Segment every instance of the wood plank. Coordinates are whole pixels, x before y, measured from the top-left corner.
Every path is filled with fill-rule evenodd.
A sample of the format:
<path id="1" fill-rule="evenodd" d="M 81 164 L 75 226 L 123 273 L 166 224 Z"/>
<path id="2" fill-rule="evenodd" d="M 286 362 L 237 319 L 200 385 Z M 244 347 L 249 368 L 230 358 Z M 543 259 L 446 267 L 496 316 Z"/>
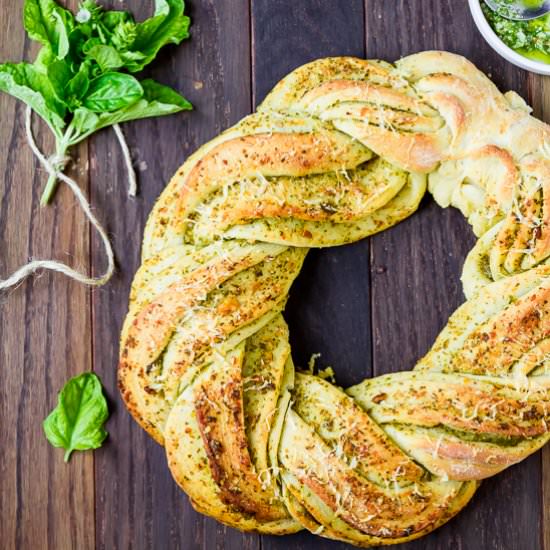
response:
<path id="1" fill-rule="evenodd" d="M 373 366 L 376 374 L 411 368 L 419 357 L 426 352 L 451 313 L 463 300 L 459 278 L 464 257 L 475 241 L 471 231 L 459 212 L 450 209 L 441 210 L 428 197 L 417 214 L 398 226 L 372 239 L 372 286 L 374 341 Z M 471 19 L 466 2 L 443 0 L 389 3 L 383 0 L 367 0 L 367 53 L 369 57 L 382 57 L 390 60 L 424 49 L 443 49 L 463 54 L 491 76 L 502 89 L 514 89 L 525 96 L 527 91 L 526 74 L 499 58 L 480 37 Z M 540 469 L 540 455 L 535 455 L 523 463 L 484 483 L 472 502 L 460 515 L 438 531 L 416 542 L 398 547 L 411 549 L 462 548 L 540 548 L 541 510 Z"/>
<path id="2" fill-rule="evenodd" d="M 69 377 L 91 369 L 90 305 L 89 290 L 59 275 L 42 274 L 0 295 L 0 408 L 1 412 L 0 433 L 2 448 L 0 455 L 0 539 L 4 548 L 94 548 L 94 530 L 93 453 L 76 453 L 68 464 L 63 463 L 63 451 L 50 447 L 42 432 L 42 420 L 57 403 L 57 392 Z M 26 142 L 24 126 L 25 109 L 23 104 L 4 94 L 0 94 L 0 221 L 0 279 L 32 258 L 60 259 L 86 271 L 89 267 L 89 228 L 68 189 L 59 189 L 54 207 L 39 208 L 39 198 L 47 177 L 34 158 Z M 10 31 L 0 33 L 0 60 L 31 60 L 38 49 L 25 36 L 22 23 L 22 3 L 11 0 L 0 0 L 0 28 Z M 53 140 L 43 124 L 35 123 L 37 143 L 48 155 L 52 150 Z M 88 161 L 85 145 L 75 152 L 83 166 Z M 86 176 L 79 174 L 78 180 L 86 191 L 88 183 Z"/>
<path id="3" fill-rule="evenodd" d="M 290 325 L 291 339 L 294 361 L 304 368 L 312 354 L 320 353 L 319 366 L 334 365 L 339 384 L 348 385 L 370 374 L 370 323 L 365 311 L 369 312 L 369 273 L 368 268 L 369 242 L 365 240 L 353 245 L 319 251 L 313 250 L 308 254 L 303 270 L 292 288 L 285 316 Z M 256 106 L 280 79 L 298 66 L 318 58 L 339 55 L 364 56 L 364 23 L 363 3 L 358 0 L 335 4 L 329 0 L 317 0 L 304 3 L 294 3 L 282 0 L 252 0 L 252 53 L 254 102 Z"/>
<path id="4" fill-rule="evenodd" d="M 528 90 L 528 102 L 533 108 L 533 114 L 550 124 L 550 78 L 530 73 L 527 80 Z M 548 444 L 542 451 L 541 455 L 542 473 L 542 516 L 541 521 L 543 550 L 550 550 L 550 447 Z"/>
<path id="5" fill-rule="evenodd" d="M 141 237 L 145 221 L 154 201 L 176 169 L 196 148 L 249 112 L 251 105 L 250 91 L 249 12 L 247 0 L 238 0 L 230 2 L 195 2 L 191 5 L 192 39 L 162 52 L 149 72 L 152 77 L 179 90 L 196 106 L 194 112 L 126 124 L 124 129 L 136 163 L 148 168 L 139 174 L 140 192 L 135 200 L 127 199 L 127 183 L 120 152 L 113 134 L 107 130 L 91 142 L 91 190 L 92 202 L 107 226 L 114 244 L 119 270 L 109 286 L 93 292 L 95 369 L 101 376 L 110 398 L 113 414 L 108 426 L 115 435 L 96 455 L 97 548 L 182 548 L 186 550 L 220 548 L 258 548 L 258 538 L 225 527 L 194 512 L 185 495 L 175 484 L 167 467 L 164 451 L 141 430 L 124 408 L 116 386 L 116 368 L 118 360 L 118 333 L 127 309 L 127 298 L 132 277 L 139 264 Z M 103 269 L 104 259 L 98 239 L 93 236 L 93 269 L 96 274 Z M 140 17 L 148 15 L 149 4 L 135 0 L 121 4 Z"/>
<path id="6" fill-rule="evenodd" d="M 370 307 L 369 284 L 369 241 L 365 240 L 353 245 L 309 253 L 302 271 L 292 289 L 285 315 L 290 327 L 293 358 L 298 366 L 306 367 L 312 353 L 322 354 L 316 363 L 320 366 L 334 365 L 338 384 L 349 385 L 370 375 L 371 337 L 369 313 Z M 252 0 L 252 48 L 254 103 L 258 104 L 279 79 L 298 66 L 321 57 L 343 55 L 364 56 L 363 2 L 355 0 L 336 3 L 329 0 L 318 0 L 306 2 L 291 2 L 279 0 Z M 289 537 L 262 537 L 262 550 L 272 550 L 288 548 L 325 550 L 350 547 L 346 544 L 329 541 L 303 532 Z"/>

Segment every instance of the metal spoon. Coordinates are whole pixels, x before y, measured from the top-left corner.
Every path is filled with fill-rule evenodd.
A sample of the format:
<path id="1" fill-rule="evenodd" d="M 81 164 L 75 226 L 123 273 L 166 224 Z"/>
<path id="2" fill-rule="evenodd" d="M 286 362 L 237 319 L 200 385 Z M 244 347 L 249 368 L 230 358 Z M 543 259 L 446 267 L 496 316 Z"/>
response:
<path id="1" fill-rule="evenodd" d="M 550 12 L 550 0 L 484 0 L 488 7 L 499 15 L 507 19 L 516 21 L 529 20 L 540 17 Z"/>

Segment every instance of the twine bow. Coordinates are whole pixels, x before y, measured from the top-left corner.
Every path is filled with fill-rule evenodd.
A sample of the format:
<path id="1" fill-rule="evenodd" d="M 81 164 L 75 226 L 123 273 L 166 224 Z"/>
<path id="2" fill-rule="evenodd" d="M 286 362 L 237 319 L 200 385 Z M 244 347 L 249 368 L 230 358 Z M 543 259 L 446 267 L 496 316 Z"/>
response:
<path id="1" fill-rule="evenodd" d="M 114 253 L 109 239 L 105 230 L 92 211 L 91 206 L 76 182 L 62 171 L 67 163 L 69 158 L 56 155 L 46 158 L 36 144 L 32 131 L 32 109 L 27 106 L 25 123 L 27 140 L 34 154 L 50 176 L 54 176 L 68 186 L 74 194 L 86 217 L 99 234 L 103 243 L 108 262 L 105 273 L 98 277 L 89 277 L 61 262 L 50 260 L 34 260 L 21 267 L 6 279 L 0 281 L 0 291 L 17 285 L 30 275 L 40 270 L 48 270 L 62 273 L 72 279 L 84 284 L 94 286 L 100 286 L 106 283 L 112 277 L 115 267 Z M 130 194 L 135 194 L 135 173 L 132 181 L 130 176 Z M 117 132 L 117 137 L 121 142 L 121 132 L 120 127 Z M 126 152 L 123 150 L 125 157 L 129 157 L 129 152 L 125 143 Z"/>

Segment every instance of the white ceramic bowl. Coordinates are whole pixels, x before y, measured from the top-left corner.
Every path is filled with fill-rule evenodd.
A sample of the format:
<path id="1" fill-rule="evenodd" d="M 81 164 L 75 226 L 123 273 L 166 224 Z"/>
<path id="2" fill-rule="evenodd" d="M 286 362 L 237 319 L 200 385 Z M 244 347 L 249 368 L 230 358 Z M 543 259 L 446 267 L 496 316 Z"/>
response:
<path id="1" fill-rule="evenodd" d="M 532 60 L 525 57 L 516 52 L 501 41 L 501 40 L 493 30 L 484 15 L 480 5 L 483 0 L 468 0 L 471 13 L 478 29 L 482 35 L 492 48 L 503 57 L 513 64 L 519 67 L 535 73 L 546 75 L 550 75 L 550 64 L 545 63 Z"/>

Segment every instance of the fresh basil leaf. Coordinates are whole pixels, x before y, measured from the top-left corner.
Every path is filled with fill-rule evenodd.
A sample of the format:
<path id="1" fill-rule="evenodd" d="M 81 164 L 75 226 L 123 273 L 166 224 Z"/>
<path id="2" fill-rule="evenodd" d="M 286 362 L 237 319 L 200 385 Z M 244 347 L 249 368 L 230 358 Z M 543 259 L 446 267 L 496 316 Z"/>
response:
<path id="1" fill-rule="evenodd" d="M 74 73 L 78 72 L 79 67 L 85 55 L 82 51 L 82 47 L 90 37 L 92 32 L 91 27 L 78 24 L 69 35 L 69 52 L 68 59 L 70 59 L 72 69 Z"/>
<path id="2" fill-rule="evenodd" d="M 118 10 L 106 11 L 101 14 L 101 21 L 106 28 L 113 32 L 115 31 L 117 27 L 126 23 L 130 23 L 135 24 L 134 20 L 131 14 L 127 12 Z"/>
<path id="3" fill-rule="evenodd" d="M 119 53 L 125 64 L 127 66 L 135 62 L 143 61 L 147 56 L 141 52 L 133 51 L 121 51 Z"/>
<path id="4" fill-rule="evenodd" d="M 192 106 L 190 102 L 173 89 L 157 82 L 152 79 L 146 79 L 141 82 L 144 92 L 144 99 L 149 104 L 141 110 L 150 113 L 154 111 L 160 114 L 168 114 L 168 112 L 177 112 L 181 110 L 191 110 Z M 157 116 L 154 114 L 147 114 L 144 116 Z"/>
<path id="5" fill-rule="evenodd" d="M 27 63 L 11 64 L 12 63 L 0 64 L 0 90 L 5 92 L 23 101 L 28 105 L 40 116 L 46 121 L 56 136 L 61 136 L 64 125 L 65 108 L 57 99 L 54 89 L 47 76 L 32 65 Z"/>
<path id="6" fill-rule="evenodd" d="M 54 0 L 25 0 L 23 16 L 24 20 L 24 27 L 31 39 L 33 39 L 45 45 L 55 47 L 57 41 L 55 37 L 56 33 L 55 29 L 56 21 L 53 16 L 53 12 L 59 7 Z"/>
<path id="7" fill-rule="evenodd" d="M 97 37 L 92 36 L 84 42 L 82 43 L 81 47 L 81 51 L 83 55 L 88 56 L 89 52 L 95 48 L 96 46 L 100 46 L 103 45 L 102 41 Z"/>
<path id="8" fill-rule="evenodd" d="M 190 22 L 188 17 L 184 15 L 184 4 L 183 0 L 155 0 L 155 11 L 154 16 L 136 25 L 137 36 L 130 50 L 142 52 L 146 57 L 142 60 L 127 64 L 126 66 L 129 71 L 134 72 L 141 70 L 154 59 L 161 47 L 170 43 L 178 44 L 190 35 L 188 31 Z"/>
<path id="9" fill-rule="evenodd" d="M 188 101 L 175 91 L 150 79 L 141 82 L 144 92 L 143 97 L 131 106 L 109 113 L 103 113 L 97 114 L 85 108 L 76 109 L 71 125 L 77 130 L 77 135 L 71 143 L 73 145 L 81 141 L 98 130 L 114 124 L 150 117 L 166 115 L 192 109 L 192 105 Z"/>
<path id="10" fill-rule="evenodd" d="M 89 54 L 89 52 L 100 46 L 104 46 L 103 42 L 97 36 L 93 36 L 80 45 L 80 51 L 81 57 L 90 61 L 94 61 L 94 63 L 91 68 L 91 77 L 95 77 L 100 76 L 104 72 L 99 66 L 93 59 Z"/>
<path id="11" fill-rule="evenodd" d="M 34 68 L 38 71 L 44 74 L 48 74 L 47 73 L 48 66 L 56 60 L 56 56 L 53 52 L 50 46 L 43 46 L 39 51 L 33 64 Z"/>
<path id="12" fill-rule="evenodd" d="M 83 46 L 88 39 L 92 37 L 93 31 L 92 25 L 88 24 L 78 24 L 75 28 L 71 33 L 69 37 L 72 49 L 73 48 L 80 53 L 81 53 Z"/>
<path id="13" fill-rule="evenodd" d="M 107 45 L 109 43 L 110 37 L 112 33 L 100 22 L 98 22 L 94 24 L 94 29 L 97 33 L 102 43 L 103 44 Z"/>
<path id="14" fill-rule="evenodd" d="M 92 80 L 87 94 L 83 101 L 83 105 L 90 110 L 97 113 L 115 111 L 126 107 L 138 101 L 143 95 L 144 91 L 137 79 L 127 74 L 113 72 L 111 73 L 106 73 Z"/>
<path id="15" fill-rule="evenodd" d="M 111 42 L 120 52 L 125 51 L 132 47 L 137 37 L 137 26 L 135 22 L 131 21 L 121 21 L 113 30 L 111 38 Z"/>
<path id="16" fill-rule="evenodd" d="M 71 143 L 72 146 L 100 128 L 99 123 L 99 115 L 83 107 L 79 107 L 75 112 L 70 125 L 76 130 L 75 134 L 76 136 L 75 140 Z"/>
<path id="17" fill-rule="evenodd" d="M 147 79 L 141 82 L 144 90 L 144 96 L 136 103 L 125 109 L 104 115 L 100 115 L 100 122 L 102 126 L 150 117 L 166 115 L 192 109 L 192 104 L 170 87 L 162 85 L 151 79 Z"/>
<path id="18" fill-rule="evenodd" d="M 50 61 L 46 66 L 47 75 L 58 100 L 66 104 L 65 97 L 66 99 L 66 88 L 73 75 L 70 65 L 63 60 L 55 59 Z"/>
<path id="19" fill-rule="evenodd" d="M 89 48 L 86 54 L 88 58 L 93 59 L 99 66 L 102 72 L 107 72 L 121 67 L 124 65 L 124 61 L 114 47 L 101 44 L 97 44 Z"/>
<path id="20" fill-rule="evenodd" d="M 50 46 L 57 56 L 61 59 L 67 55 L 68 49 L 68 37 L 75 25 L 74 18 L 71 12 L 62 8 L 53 0 L 25 0 L 24 9 L 24 27 L 31 38 L 47 46 Z"/>
<path id="21" fill-rule="evenodd" d="M 77 73 L 74 77 L 69 80 L 66 91 L 72 105 L 74 106 L 76 101 L 80 105 L 80 100 L 85 96 L 88 91 L 90 82 L 89 79 L 89 62 L 86 61 L 81 64 Z"/>
<path id="22" fill-rule="evenodd" d="M 58 59 L 64 59 L 69 52 L 69 34 L 73 29 L 68 29 L 59 12 L 54 10 L 53 15 L 56 20 L 55 30 L 57 37 L 57 55 Z"/>
<path id="23" fill-rule="evenodd" d="M 84 373 L 69 380 L 62 389 L 58 396 L 58 404 L 43 422 L 43 428 L 48 441 L 55 447 L 60 447 L 66 450 L 64 459 L 67 463 L 73 450 L 85 450 L 99 448 L 108 434 L 103 426 L 108 417 L 108 409 L 99 378 L 94 373 Z"/>
<path id="24" fill-rule="evenodd" d="M 71 64 L 66 60 L 62 61 L 56 60 L 48 65 L 48 77 L 54 89 L 57 96 L 64 104 L 70 112 L 74 112 L 82 103 L 82 99 L 87 93 L 89 86 L 89 70 L 91 62 L 87 60 L 81 63 L 76 74 L 72 73 Z"/>

